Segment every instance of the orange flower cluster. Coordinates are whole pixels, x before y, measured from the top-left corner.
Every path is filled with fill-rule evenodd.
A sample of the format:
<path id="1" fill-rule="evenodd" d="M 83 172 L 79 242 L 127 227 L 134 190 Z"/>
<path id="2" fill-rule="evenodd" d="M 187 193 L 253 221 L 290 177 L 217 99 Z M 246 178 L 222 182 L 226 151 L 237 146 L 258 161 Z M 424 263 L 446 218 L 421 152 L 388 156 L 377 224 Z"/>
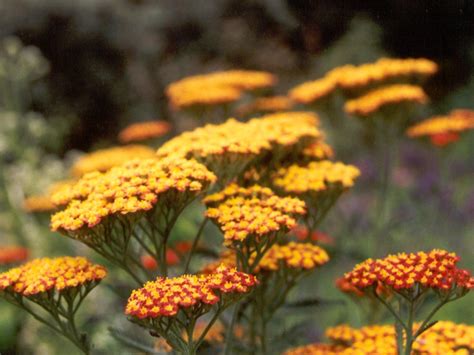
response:
<path id="1" fill-rule="evenodd" d="M 407 129 L 406 134 L 410 137 L 421 137 L 428 136 L 434 145 L 443 146 L 458 140 L 460 133 L 474 129 L 474 111 L 468 110 L 453 110 L 448 115 L 442 116 L 436 116 L 416 124 Z"/>
<path id="2" fill-rule="evenodd" d="M 105 277 L 107 273 L 105 268 L 99 265 L 93 265 L 86 259 L 82 257 L 60 257 L 52 259 L 48 258 L 35 259 L 21 266 L 0 274 L 0 291 L 17 293 L 28 297 L 52 290 L 60 292 L 66 289 L 80 286 L 86 284 L 99 281 Z"/>
<path id="3" fill-rule="evenodd" d="M 129 146 L 107 148 L 95 151 L 84 156 L 75 162 L 71 169 L 72 176 L 80 177 L 89 172 L 97 171 L 101 172 L 105 172 L 113 167 L 118 166 L 130 160 L 137 159 L 149 159 L 155 157 L 154 151 L 149 147 L 138 145 L 127 145 Z"/>
<path id="4" fill-rule="evenodd" d="M 349 114 L 360 116 L 367 116 L 373 114 L 385 106 L 407 102 L 422 104 L 427 103 L 428 97 L 420 86 L 404 84 L 398 84 L 383 87 L 372 91 L 358 98 L 347 101 L 344 107 L 345 111 Z"/>
<path id="5" fill-rule="evenodd" d="M 334 245 L 335 241 L 333 237 L 332 237 L 327 234 L 320 231 L 312 231 L 310 235 L 307 227 L 301 225 L 297 225 L 292 229 L 291 233 L 296 237 L 298 241 L 311 241 L 330 245 Z"/>
<path id="6" fill-rule="evenodd" d="M 383 259 L 369 259 L 359 264 L 350 272 L 344 276 L 349 283 L 358 289 L 363 290 L 377 284 L 381 284 L 385 287 L 397 290 L 402 289 L 410 289 L 419 283 L 422 287 L 444 290 L 450 290 L 454 288 L 469 289 L 474 288 L 474 279 L 467 270 L 459 269 L 455 266 L 460 259 L 453 253 L 448 253 L 447 251 L 435 249 L 427 253 L 423 252 L 413 253 L 402 253 L 395 255 L 390 255 Z"/>
<path id="7" fill-rule="evenodd" d="M 284 113 L 270 114 L 259 118 L 255 118 L 245 123 L 230 119 L 224 123 L 217 125 L 209 124 L 178 136 L 164 144 L 157 152 L 158 157 L 179 156 L 188 158 L 193 157 L 205 162 L 217 156 L 229 156 L 229 163 L 242 157 L 252 158 L 262 153 L 270 153 L 275 146 L 291 147 L 303 141 L 308 142 L 319 138 L 321 134 L 316 125 L 319 120 L 315 114 L 307 112 L 288 112 Z"/>
<path id="8" fill-rule="evenodd" d="M 241 115 L 247 115 L 253 113 L 271 112 L 286 111 L 290 110 L 294 104 L 292 100 L 286 96 L 272 96 L 266 97 L 256 98 L 253 102 L 240 106 L 236 111 Z"/>
<path id="9" fill-rule="evenodd" d="M 181 109 L 196 105 L 211 105 L 227 103 L 238 100 L 244 91 L 249 91 L 257 89 L 269 87 L 275 85 L 277 78 L 273 75 L 267 72 L 259 71 L 237 70 L 225 71 L 187 77 L 171 84 L 166 89 L 166 93 L 171 105 L 175 109 Z"/>
<path id="10" fill-rule="evenodd" d="M 272 271 L 277 271 L 281 266 L 281 262 L 286 267 L 292 269 L 301 269 L 306 270 L 315 268 L 315 267 L 323 265 L 329 261 L 329 257 L 325 250 L 310 243 L 303 243 L 289 242 L 288 244 L 282 245 L 273 245 L 270 249 L 264 256 L 260 262 L 257 269 L 259 270 Z"/>
<path id="11" fill-rule="evenodd" d="M 393 325 L 374 325 L 363 327 L 359 329 L 353 328 L 347 325 L 341 325 L 326 329 L 326 336 L 331 340 L 332 344 L 325 344 L 319 343 L 303 346 L 289 350 L 284 354 L 289 355 L 337 354 L 352 355 L 366 354 L 377 355 L 397 355 L 396 342 L 396 333 Z M 413 354 L 422 355 L 439 355 L 454 354 L 459 355 L 463 354 L 468 355 L 474 350 L 474 327 L 468 325 L 455 323 L 447 321 L 440 321 L 419 336 L 413 345 Z M 415 324 L 415 328 L 419 328 L 419 324 Z"/>
<path id="12" fill-rule="evenodd" d="M 359 169 L 351 165 L 346 165 L 340 162 L 334 162 L 327 160 L 311 162 L 306 166 L 293 165 L 279 169 L 276 173 L 273 179 L 273 184 L 288 193 L 302 194 L 308 192 L 314 192 L 325 191 L 335 187 L 346 189 L 353 186 L 355 180 L 360 174 Z"/>
<path id="13" fill-rule="evenodd" d="M 170 131 L 171 126 L 168 122 L 164 121 L 147 121 L 149 122 L 144 122 L 132 124 L 128 126 L 121 131 L 118 136 L 119 142 L 124 143 L 137 142 L 155 138 L 161 137 L 166 134 Z"/>
<path id="14" fill-rule="evenodd" d="M 50 212 L 55 210 L 56 208 L 55 204 L 52 201 L 50 196 L 46 195 L 35 195 L 26 198 L 23 202 L 23 209 L 27 212 Z"/>
<path id="15" fill-rule="evenodd" d="M 206 213 L 207 217 L 215 220 L 224 233 L 224 245 L 229 246 L 235 241 L 243 241 L 250 235 L 254 235 L 259 238 L 281 230 L 287 231 L 296 225 L 296 221 L 294 217 L 305 214 L 305 203 L 297 198 L 283 197 L 276 196 L 269 188 L 262 187 L 257 185 L 247 188 L 240 187 L 235 184 L 231 184 L 222 191 L 218 193 L 208 196 L 205 200 L 206 204 L 214 207 L 209 207 Z"/>
<path id="16" fill-rule="evenodd" d="M 289 94 L 290 98 L 300 103 L 307 104 L 329 95 L 337 88 L 346 89 L 353 89 L 367 86 L 376 83 L 386 81 L 391 79 L 415 76 L 428 76 L 437 72 L 438 68 L 436 63 L 426 59 L 400 59 L 382 58 L 375 62 L 364 64 L 359 66 L 349 65 L 338 67 L 328 72 L 323 78 L 301 84 L 292 89 Z"/>
<path id="17" fill-rule="evenodd" d="M 228 268 L 222 265 L 213 274 L 201 275 L 185 275 L 173 278 L 159 278 L 155 281 L 146 283 L 143 288 L 134 290 L 128 300 L 125 311 L 126 314 L 140 319 L 148 318 L 171 317 L 176 316 L 180 309 L 188 308 L 196 306 L 217 304 L 225 294 L 240 293 L 240 294 L 249 292 L 251 288 L 257 284 L 257 280 L 254 276 L 237 271 L 235 268 Z"/>
<path id="18" fill-rule="evenodd" d="M 322 140 L 318 140 L 305 147 L 302 153 L 304 160 L 313 160 L 311 161 L 329 159 L 334 157 L 334 151 L 332 147 L 328 144 Z"/>
<path id="19" fill-rule="evenodd" d="M 0 265 L 5 265 L 19 262 L 23 261 L 28 258 L 29 253 L 27 249 L 23 247 L 15 246 L 7 246 L 5 247 L 0 247 Z"/>
<path id="20" fill-rule="evenodd" d="M 116 167 L 105 173 L 96 173 L 87 175 L 84 180 L 80 180 L 69 192 L 56 197 L 59 202 L 69 202 L 65 209 L 53 215 L 51 221 L 51 228 L 55 231 L 74 231 L 84 228 L 92 228 L 100 223 L 105 218 L 114 214 L 125 215 L 152 210 L 155 205 L 163 200 L 167 193 L 189 193 L 193 196 L 205 189 L 211 183 L 217 178 L 203 166 L 195 161 L 176 158 L 169 158 L 161 160 L 153 159 L 132 161 L 122 166 Z"/>

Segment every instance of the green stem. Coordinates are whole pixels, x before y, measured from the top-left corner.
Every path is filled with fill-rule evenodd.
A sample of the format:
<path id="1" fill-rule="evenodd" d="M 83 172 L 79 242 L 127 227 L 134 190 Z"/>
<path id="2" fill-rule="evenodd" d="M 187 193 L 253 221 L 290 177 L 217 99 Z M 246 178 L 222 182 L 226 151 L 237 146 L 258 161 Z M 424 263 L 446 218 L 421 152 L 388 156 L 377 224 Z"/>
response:
<path id="1" fill-rule="evenodd" d="M 186 262 L 184 270 L 184 274 L 188 273 L 191 260 L 194 254 L 205 226 L 209 219 L 206 216 L 201 223 L 197 233 L 195 237 L 190 251 Z"/>
<path id="2" fill-rule="evenodd" d="M 240 308 L 240 304 L 238 303 L 234 305 L 234 308 L 232 314 L 231 321 L 227 329 L 226 335 L 225 340 L 226 338 L 226 342 L 224 350 L 224 355 L 231 355 L 232 353 L 233 341 L 233 328 L 234 328 L 238 313 Z"/>
<path id="3" fill-rule="evenodd" d="M 413 336 L 413 327 L 414 309 L 414 305 L 411 301 L 408 305 L 408 315 L 407 328 L 405 332 L 406 334 L 405 351 L 405 355 L 411 355 L 412 347 L 413 346 L 413 342 L 415 339 Z"/>

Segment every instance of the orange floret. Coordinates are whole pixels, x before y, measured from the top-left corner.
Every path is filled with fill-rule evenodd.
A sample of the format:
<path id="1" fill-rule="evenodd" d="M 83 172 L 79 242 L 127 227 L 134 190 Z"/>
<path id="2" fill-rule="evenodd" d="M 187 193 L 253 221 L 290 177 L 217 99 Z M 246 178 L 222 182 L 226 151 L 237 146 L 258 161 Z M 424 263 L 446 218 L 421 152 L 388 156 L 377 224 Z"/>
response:
<path id="1" fill-rule="evenodd" d="M 5 247 L 0 247 L 0 265 L 5 265 L 19 262 L 23 261 L 28 258 L 29 252 L 26 248 L 18 246 L 3 246 Z"/>
<path id="2" fill-rule="evenodd" d="M 17 293 L 27 297 L 32 296 L 52 290 L 59 292 L 71 288 L 80 286 L 85 284 L 97 282 L 103 279 L 107 273 L 104 267 L 92 264 L 86 259 L 82 257 L 61 257 L 52 259 L 48 258 L 35 259 L 19 267 L 0 274 L 0 290 L 7 292 Z"/>
<path id="3" fill-rule="evenodd" d="M 135 123 L 128 126 L 121 131 L 118 136 L 119 141 L 122 143 L 138 142 L 154 138 L 162 137 L 170 131 L 171 126 L 168 122 L 164 121 L 150 121 L 146 122 Z"/>
<path id="4" fill-rule="evenodd" d="M 258 283 L 254 276 L 237 271 L 234 269 L 222 266 L 216 269 L 215 273 L 204 275 L 188 275 L 172 278 L 158 278 L 156 281 L 148 282 L 140 289 L 134 290 L 128 300 L 125 310 L 125 314 L 141 319 L 148 318 L 171 317 L 176 316 L 181 309 L 186 309 L 191 308 L 195 310 L 218 303 L 226 294 L 241 293 L 247 293 Z"/>
<path id="5" fill-rule="evenodd" d="M 410 102 L 413 103 L 424 104 L 428 102 L 428 97 L 420 86 L 401 84 L 386 86 L 372 91 L 362 96 L 352 100 L 347 101 L 344 107 L 345 111 L 349 114 L 360 116 L 368 116 L 378 111 L 384 106 Z"/>
<path id="6" fill-rule="evenodd" d="M 153 149 L 146 146 L 136 145 L 127 145 L 129 146 L 106 148 L 108 149 L 102 149 L 85 155 L 77 160 L 72 167 L 71 170 L 73 176 L 80 177 L 87 173 L 95 171 L 104 172 L 116 166 L 118 166 L 128 161 L 135 159 L 149 159 L 155 157 Z"/>

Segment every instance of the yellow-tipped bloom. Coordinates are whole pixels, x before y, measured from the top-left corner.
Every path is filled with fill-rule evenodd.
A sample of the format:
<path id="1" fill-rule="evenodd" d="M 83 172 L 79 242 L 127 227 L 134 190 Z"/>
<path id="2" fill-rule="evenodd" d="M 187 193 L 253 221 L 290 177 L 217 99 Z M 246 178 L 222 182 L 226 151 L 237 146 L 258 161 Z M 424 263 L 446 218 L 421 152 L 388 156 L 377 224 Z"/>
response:
<path id="1" fill-rule="evenodd" d="M 146 122 L 135 123 L 130 125 L 126 127 L 119 133 L 118 138 L 121 143 L 139 142 L 154 138 L 158 138 L 163 136 L 169 132 L 171 128 L 171 126 L 168 122 L 164 121 L 150 121 Z"/>
<path id="2" fill-rule="evenodd" d="M 345 111 L 349 114 L 360 116 L 368 116 L 378 111 L 383 107 L 403 103 L 413 103 L 424 104 L 428 102 L 428 97 L 420 86 L 401 84 L 383 87 L 372 91 L 358 98 L 347 101 L 344 107 Z"/>
<path id="3" fill-rule="evenodd" d="M 72 167 L 71 170 L 72 175 L 79 177 L 89 172 L 97 171 L 104 172 L 114 167 L 134 159 L 149 159 L 155 157 L 154 152 L 151 148 L 145 146 L 135 145 L 128 145 L 130 146 L 116 147 L 98 150 L 88 154 L 78 159 Z"/>
<path id="4" fill-rule="evenodd" d="M 258 71 L 236 70 L 216 72 L 210 74 L 198 75 L 185 78 L 171 84 L 166 89 L 166 93 L 171 105 L 174 109 L 178 110 L 198 105 L 213 105 L 227 103 L 235 101 L 239 99 L 243 92 L 268 87 L 275 85 L 277 78 L 270 73 Z"/>
<path id="5" fill-rule="evenodd" d="M 224 233 L 225 245 L 230 246 L 235 242 L 241 242 L 250 236 L 254 236 L 258 239 L 262 237 L 268 236 L 280 231 L 287 231 L 295 226 L 296 222 L 295 218 L 296 216 L 305 214 L 305 206 L 304 202 L 295 198 L 291 198 L 287 197 L 283 198 L 276 195 L 269 189 L 257 185 L 247 188 L 242 188 L 234 184 L 232 184 L 221 192 L 208 196 L 205 200 L 206 204 L 213 207 L 209 207 L 206 213 L 208 217 L 215 221 Z"/>

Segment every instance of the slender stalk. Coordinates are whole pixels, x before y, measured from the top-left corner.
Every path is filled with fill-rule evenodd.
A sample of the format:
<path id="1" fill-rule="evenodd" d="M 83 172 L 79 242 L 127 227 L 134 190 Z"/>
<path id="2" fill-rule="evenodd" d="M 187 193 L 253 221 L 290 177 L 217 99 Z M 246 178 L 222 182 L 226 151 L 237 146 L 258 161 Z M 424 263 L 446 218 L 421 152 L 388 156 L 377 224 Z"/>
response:
<path id="1" fill-rule="evenodd" d="M 226 342 L 224 350 L 224 355 L 231 355 L 232 353 L 233 341 L 233 328 L 234 328 L 238 313 L 240 308 L 240 304 L 238 303 L 233 306 L 234 308 L 232 314 L 231 321 L 227 329 L 226 335 L 225 340 L 226 338 Z"/>
<path id="2" fill-rule="evenodd" d="M 205 226 L 209 220 L 206 216 L 201 223 L 197 233 L 193 241 L 193 243 L 186 262 L 184 270 L 184 274 L 188 273 L 191 260 L 194 254 Z"/>

